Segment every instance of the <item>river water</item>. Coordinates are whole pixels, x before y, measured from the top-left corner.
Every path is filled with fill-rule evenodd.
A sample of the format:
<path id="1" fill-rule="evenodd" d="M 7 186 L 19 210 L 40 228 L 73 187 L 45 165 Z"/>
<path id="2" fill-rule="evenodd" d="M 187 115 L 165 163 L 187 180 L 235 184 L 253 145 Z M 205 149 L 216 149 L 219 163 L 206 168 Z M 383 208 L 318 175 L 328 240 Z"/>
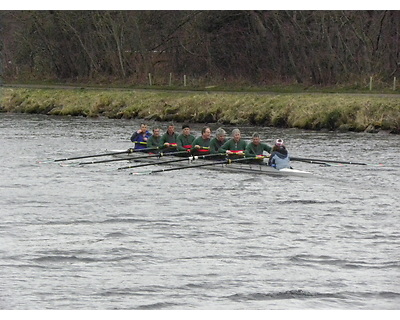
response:
<path id="1" fill-rule="evenodd" d="M 42 160 L 103 153 L 107 150 L 130 148 L 130 134 L 139 126 L 140 121 L 11 114 L 0 114 L 1 162 L 0 203 L 0 309 L 63 309 L 120 309 L 225 310 L 318 309 L 400 309 L 400 237 L 399 172 L 400 136 L 385 134 L 311 132 L 291 129 L 240 127 L 246 139 L 259 130 L 265 142 L 270 143 L 278 137 L 283 138 L 292 156 L 364 162 L 367 166 L 353 165 L 323 166 L 293 161 L 293 167 L 313 172 L 313 177 L 274 177 L 213 171 L 199 168 L 148 175 L 130 175 L 128 170 L 116 170 L 123 162 L 82 166 L 67 166 Z M 198 135 L 201 124 L 192 128 Z"/>

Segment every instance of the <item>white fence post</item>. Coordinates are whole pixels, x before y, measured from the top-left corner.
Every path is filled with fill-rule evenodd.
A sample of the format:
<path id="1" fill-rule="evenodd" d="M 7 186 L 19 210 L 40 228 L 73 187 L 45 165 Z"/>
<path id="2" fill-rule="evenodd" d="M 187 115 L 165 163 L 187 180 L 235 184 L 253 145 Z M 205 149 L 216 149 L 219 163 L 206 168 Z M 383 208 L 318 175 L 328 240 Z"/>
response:
<path id="1" fill-rule="evenodd" d="M 150 86 L 152 86 L 152 80 L 151 73 L 148 73 L 149 83 Z"/>
<path id="2" fill-rule="evenodd" d="M 369 89 L 371 92 L 372 90 L 372 86 L 373 78 L 374 77 L 370 76 Z"/>

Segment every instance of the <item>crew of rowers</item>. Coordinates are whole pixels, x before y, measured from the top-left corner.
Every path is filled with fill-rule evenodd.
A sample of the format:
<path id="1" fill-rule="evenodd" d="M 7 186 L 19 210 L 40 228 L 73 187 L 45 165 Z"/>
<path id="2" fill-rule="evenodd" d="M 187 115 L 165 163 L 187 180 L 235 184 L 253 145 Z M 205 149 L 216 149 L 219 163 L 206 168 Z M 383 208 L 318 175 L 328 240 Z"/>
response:
<path id="1" fill-rule="evenodd" d="M 249 143 L 241 139 L 241 132 L 237 128 L 232 130 L 232 138 L 226 139 L 226 131 L 219 127 L 215 132 L 215 137 L 211 139 L 211 130 L 209 126 L 202 127 L 201 136 L 195 137 L 191 132 L 190 126 L 186 124 L 182 126 L 182 134 L 175 133 L 175 124 L 169 124 L 166 132 L 162 135 L 159 127 L 154 127 L 152 135 L 148 130 L 147 123 L 142 123 L 139 130 L 135 131 L 131 137 L 131 141 L 135 144 L 134 150 L 155 153 L 161 151 L 164 153 L 174 153 L 181 156 L 189 154 L 194 156 L 211 155 L 232 159 L 244 158 L 252 158 L 246 162 L 252 162 L 263 163 L 266 157 L 268 160 L 268 165 L 277 169 L 290 168 L 290 159 L 286 148 L 283 143 L 283 139 L 277 139 L 273 147 L 261 142 L 259 134 L 255 132 L 252 136 L 252 141 Z M 264 155 L 264 151 L 270 154 L 268 158 Z"/>

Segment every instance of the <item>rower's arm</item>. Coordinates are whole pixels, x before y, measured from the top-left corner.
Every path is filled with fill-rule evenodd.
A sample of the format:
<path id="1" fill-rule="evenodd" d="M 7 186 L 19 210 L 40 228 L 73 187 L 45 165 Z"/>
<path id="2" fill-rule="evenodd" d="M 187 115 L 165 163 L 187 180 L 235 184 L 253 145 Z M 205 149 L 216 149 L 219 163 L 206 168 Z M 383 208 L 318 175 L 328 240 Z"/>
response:
<path id="1" fill-rule="evenodd" d="M 226 153 L 228 149 L 229 151 L 230 149 L 230 140 L 226 142 L 218 149 L 218 153 Z"/>

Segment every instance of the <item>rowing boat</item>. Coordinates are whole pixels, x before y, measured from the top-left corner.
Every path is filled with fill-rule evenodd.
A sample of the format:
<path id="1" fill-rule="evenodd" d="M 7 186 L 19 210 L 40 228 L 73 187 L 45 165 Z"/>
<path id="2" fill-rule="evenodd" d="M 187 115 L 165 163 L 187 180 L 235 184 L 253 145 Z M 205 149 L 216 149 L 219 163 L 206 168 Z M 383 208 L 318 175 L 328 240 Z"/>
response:
<path id="1" fill-rule="evenodd" d="M 251 163 L 253 164 L 243 163 L 226 163 L 226 161 L 221 161 L 221 164 L 206 166 L 201 166 L 201 168 L 212 170 L 217 170 L 227 172 L 233 172 L 255 174 L 260 174 L 274 176 L 296 176 L 307 177 L 312 176 L 312 173 L 305 171 L 296 169 L 288 168 L 281 169 L 279 170 L 265 164 L 259 164 Z M 179 158 L 175 156 L 166 156 L 135 159 L 140 155 L 137 152 L 136 154 L 130 155 L 116 154 L 117 157 L 138 163 L 147 163 L 163 165 L 162 162 Z M 200 159 L 196 159 L 196 157 L 187 157 L 187 161 L 171 162 L 165 165 L 177 167 L 189 167 L 192 163 L 194 168 L 200 167 L 196 165 L 211 163 L 217 162 L 211 158 L 206 160 Z"/>

